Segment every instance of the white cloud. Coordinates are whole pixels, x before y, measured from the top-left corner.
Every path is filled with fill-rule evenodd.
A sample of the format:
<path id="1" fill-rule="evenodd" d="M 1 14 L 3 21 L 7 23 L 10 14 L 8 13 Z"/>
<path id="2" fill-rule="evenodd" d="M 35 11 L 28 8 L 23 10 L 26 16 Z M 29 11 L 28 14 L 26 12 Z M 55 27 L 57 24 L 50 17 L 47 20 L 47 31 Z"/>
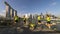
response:
<path id="1" fill-rule="evenodd" d="M 5 16 L 5 10 L 2 10 L 0 13 L 1 16 Z"/>
<path id="2" fill-rule="evenodd" d="M 25 14 L 17 13 L 18 16 L 21 17 Z"/>
<path id="3" fill-rule="evenodd" d="M 7 11 L 3 10 L 2 12 L 5 13 Z"/>
<path id="4" fill-rule="evenodd" d="M 54 2 L 52 3 L 50 4 L 52 5 L 56 5 L 58 3 Z"/>

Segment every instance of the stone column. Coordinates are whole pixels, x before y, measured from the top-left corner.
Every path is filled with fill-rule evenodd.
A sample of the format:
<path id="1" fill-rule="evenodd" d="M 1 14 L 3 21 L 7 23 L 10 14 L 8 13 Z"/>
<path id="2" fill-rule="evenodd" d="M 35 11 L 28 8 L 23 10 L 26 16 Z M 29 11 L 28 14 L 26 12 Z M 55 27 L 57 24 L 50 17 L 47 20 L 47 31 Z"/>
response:
<path id="1" fill-rule="evenodd" d="M 6 2 L 5 1 L 6 9 L 6 18 L 9 18 L 10 16 L 10 8 L 11 8 L 9 4 Z"/>
<path id="2" fill-rule="evenodd" d="M 10 10 L 10 15 L 12 19 L 14 16 L 14 9 L 12 7 Z"/>
<path id="3" fill-rule="evenodd" d="M 18 11 L 14 10 L 14 16 L 17 16 L 17 12 Z"/>

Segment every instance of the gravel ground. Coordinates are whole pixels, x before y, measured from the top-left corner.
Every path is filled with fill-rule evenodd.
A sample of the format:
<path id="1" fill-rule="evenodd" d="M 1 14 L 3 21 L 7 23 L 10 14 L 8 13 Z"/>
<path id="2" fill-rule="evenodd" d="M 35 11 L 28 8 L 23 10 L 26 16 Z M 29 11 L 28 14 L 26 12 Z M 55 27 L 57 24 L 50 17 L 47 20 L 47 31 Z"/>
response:
<path id="1" fill-rule="evenodd" d="M 27 28 L 24 27 L 20 28 L 18 27 L 17 29 L 19 30 L 16 30 L 16 27 L 10 27 L 12 28 L 8 27 L 0 27 L 0 34 L 60 34 L 59 32 L 55 32 L 54 30 L 54 32 L 48 31 L 39 31 L 35 32 L 37 31 L 33 32 Z"/>

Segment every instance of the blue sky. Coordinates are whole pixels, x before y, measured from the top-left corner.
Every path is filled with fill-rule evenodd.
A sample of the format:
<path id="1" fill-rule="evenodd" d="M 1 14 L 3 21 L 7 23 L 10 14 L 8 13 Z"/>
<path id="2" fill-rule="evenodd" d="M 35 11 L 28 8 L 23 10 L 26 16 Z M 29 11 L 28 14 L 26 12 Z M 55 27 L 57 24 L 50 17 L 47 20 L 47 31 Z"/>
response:
<path id="1" fill-rule="evenodd" d="M 60 15 L 60 0 L 0 0 L 0 15 L 5 15 L 5 6 L 4 1 L 8 2 L 11 6 L 13 8 L 16 10 L 17 10 L 19 16 L 22 14 L 29 14 L 27 13 L 36 14 L 34 13 L 40 14 L 41 12 L 45 14 L 46 12 L 47 11 L 51 13 L 52 14 L 56 15 Z"/>

